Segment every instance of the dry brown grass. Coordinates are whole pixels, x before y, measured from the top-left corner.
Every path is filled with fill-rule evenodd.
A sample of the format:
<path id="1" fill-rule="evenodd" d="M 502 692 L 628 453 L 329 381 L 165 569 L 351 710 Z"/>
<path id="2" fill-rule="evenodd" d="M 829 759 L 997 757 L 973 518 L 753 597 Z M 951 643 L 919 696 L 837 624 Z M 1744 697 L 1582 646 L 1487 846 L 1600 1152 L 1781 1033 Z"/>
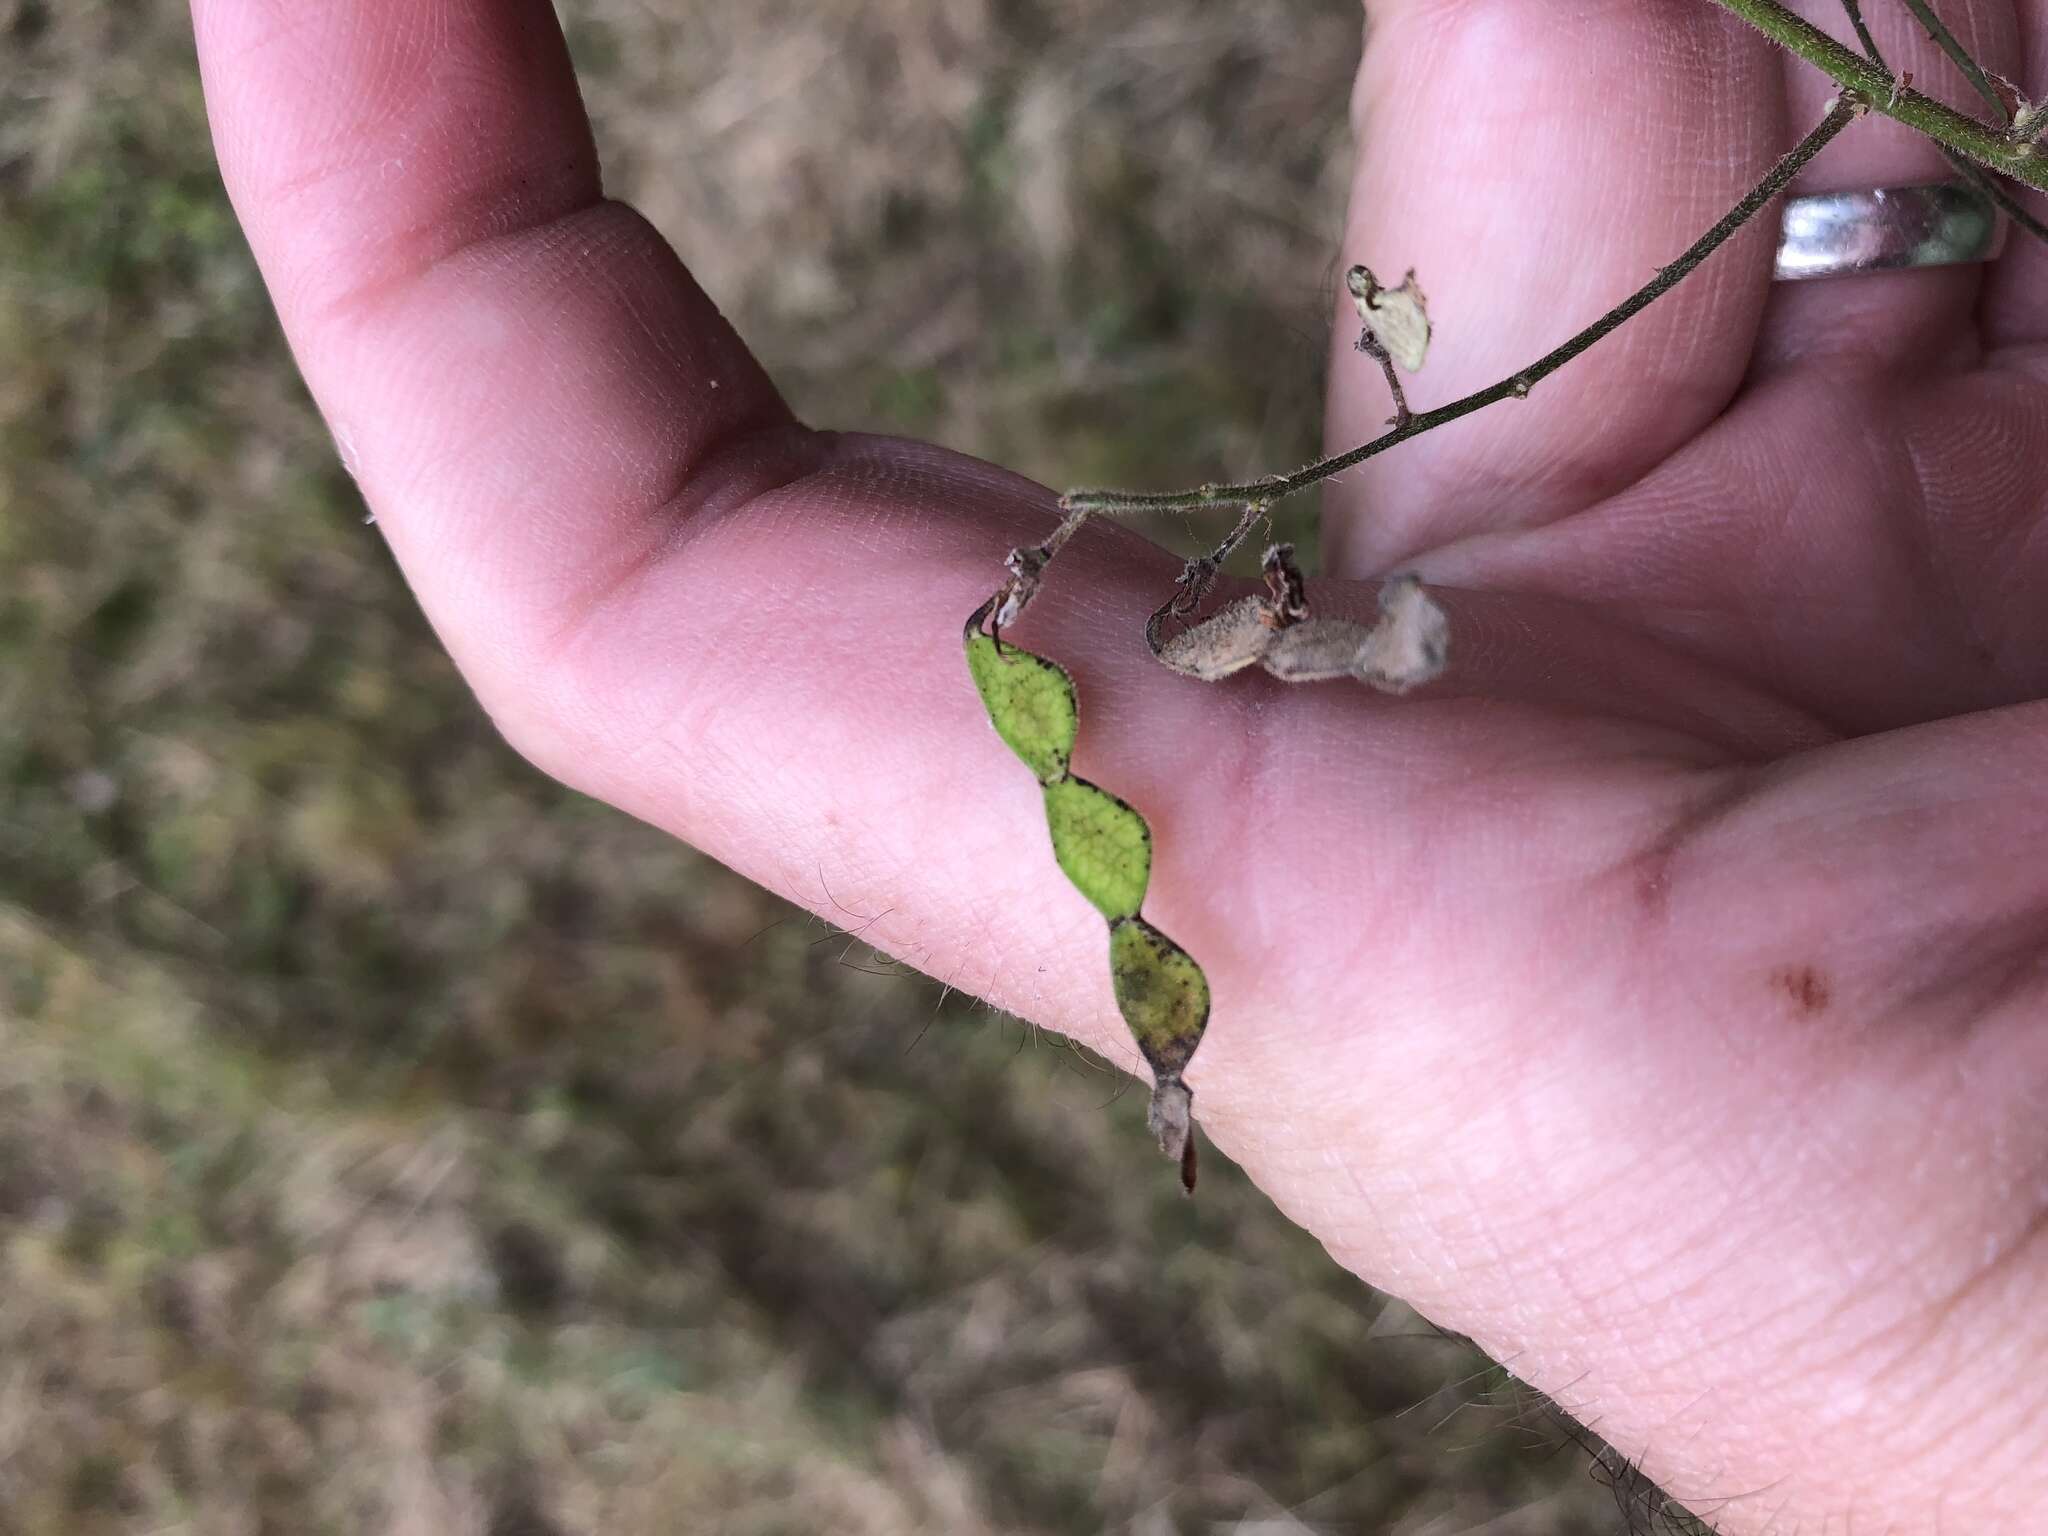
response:
<path id="1" fill-rule="evenodd" d="M 1136 1106 L 1098 1066 L 886 967 L 685 849 L 536 779 L 493 736 L 419 621 L 298 388 L 212 174 L 179 4 L 0 0 L 0 973 L 0 1533 L 868 1533 L 1291 1530 L 1522 1535 L 1594 1529 L 1598 1498 L 1504 1375 L 1354 1282 L 1221 1167 L 1192 1207 L 1155 1170 Z M 814 420 L 926 433 L 1054 480 L 1181 480 L 1301 458 L 1311 447 L 1357 13 L 1340 3 L 586 0 L 567 9 L 616 187 L 652 212 Z"/>
<path id="2" fill-rule="evenodd" d="M 1101 473 L 1182 479 L 1311 456 L 1316 444 L 1324 332 L 1349 148 L 1344 109 L 1360 23 L 1355 7 L 1291 0 L 1185 6 L 1081 0 L 1019 6 L 988 0 L 772 1 L 749 7 L 618 5 L 581 8 L 576 36 L 614 190 L 635 200 L 675 242 L 805 412 L 820 421 L 916 431 L 1058 483 Z"/>

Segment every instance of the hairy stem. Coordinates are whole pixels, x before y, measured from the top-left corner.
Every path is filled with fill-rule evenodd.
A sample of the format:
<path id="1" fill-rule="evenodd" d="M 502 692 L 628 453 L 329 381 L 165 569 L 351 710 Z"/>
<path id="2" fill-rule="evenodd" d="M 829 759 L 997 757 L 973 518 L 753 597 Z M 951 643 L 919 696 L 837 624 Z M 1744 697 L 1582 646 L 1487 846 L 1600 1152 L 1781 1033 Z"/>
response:
<path id="1" fill-rule="evenodd" d="M 1361 336 L 1356 348 L 1374 359 L 1381 367 L 1396 410 L 1390 424 L 1396 426 L 1404 424 L 1413 414 L 1408 404 L 1391 355 L 1383 344 L 1367 330 Z"/>
<path id="2" fill-rule="evenodd" d="M 1271 503 L 1304 490 L 1401 443 L 1505 399 L 1526 397 L 1535 385 L 1598 342 L 1679 283 L 1773 199 L 1811 158 L 1866 108 L 1863 100 L 1846 92 L 1832 106 L 1824 119 L 1721 219 L 1671 264 L 1660 269 L 1650 282 L 1549 353 L 1500 382 L 1445 405 L 1411 415 L 1382 436 L 1289 474 L 1243 484 L 1203 486 L 1190 491 L 1153 493 L 1094 490 L 1070 492 L 1060 502 L 1069 513 L 1192 510 L 1223 504 Z"/>
<path id="3" fill-rule="evenodd" d="M 1995 119 L 2002 127 L 2011 121 L 2006 105 L 1979 64 L 1968 52 L 1925 0 L 1903 0 L 1930 36 L 1948 55 L 1977 91 L 1990 105 Z M 1865 48 L 1874 60 L 1878 57 L 1866 40 Z"/>
<path id="4" fill-rule="evenodd" d="M 1218 546 L 1207 555 L 1188 559 L 1176 584 L 1174 593 L 1150 615 L 1145 630 L 1147 641 L 1156 657 L 1163 645 L 1163 627 L 1169 618 L 1187 619 L 1198 609 L 1223 569 L 1223 565 L 1255 527 L 1269 517 L 1268 509 L 1263 503 L 1253 502 L 1246 505 L 1238 521 Z"/>
<path id="5" fill-rule="evenodd" d="M 2031 236 L 2048 244 L 2048 228 L 2027 209 L 1991 174 L 1945 146 L 1941 146 L 1944 156 L 1958 173 Z M 1886 67 L 1880 50 L 1863 17 L 1859 0 L 1843 0 L 1844 9 L 1868 57 L 1881 68 Z"/>
<path id="6" fill-rule="evenodd" d="M 2041 156 L 2031 145 L 2016 143 L 2004 133 L 1902 85 L 1890 72 L 1853 51 L 1787 9 L 1776 0 L 1712 0 L 1824 72 L 1843 86 L 1867 98 L 1871 109 L 1899 120 L 1960 154 L 2035 187 L 2048 190 L 2048 156 Z"/>
<path id="7" fill-rule="evenodd" d="M 2025 207 L 1992 176 L 1973 164 L 1952 155 L 1952 163 L 1975 187 L 1986 195 L 2018 226 L 2037 239 L 2048 244 L 2048 227 Z"/>

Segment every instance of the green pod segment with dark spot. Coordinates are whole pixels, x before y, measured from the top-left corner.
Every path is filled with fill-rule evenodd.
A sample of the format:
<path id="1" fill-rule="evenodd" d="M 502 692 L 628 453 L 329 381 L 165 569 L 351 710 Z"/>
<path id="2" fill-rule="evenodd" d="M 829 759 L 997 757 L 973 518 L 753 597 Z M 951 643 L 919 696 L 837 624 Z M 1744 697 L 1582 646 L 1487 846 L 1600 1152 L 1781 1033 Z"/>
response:
<path id="1" fill-rule="evenodd" d="M 1148 887 L 1152 848 L 1150 831 L 1144 819 L 1124 801 L 1072 775 L 1043 787 L 1047 817 L 1056 860 L 1078 890 L 1111 922 L 1136 917 Z"/>
<path id="2" fill-rule="evenodd" d="M 1129 917 L 1111 924 L 1110 955 L 1113 987 L 1118 1006 L 1141 1051 L 1160 1079 L 1177 1078 L 1196 1048 L 1207 1024 L 1211 996 L 1205 974 L 1191 956 L 1169 937 L 1139 917 Z"/>
<path id="3" fill-rule="evenodd" d="M 1044 784 L 1064 779 L 1078 733 L 1078 706 L 1072 678 L 1056 664 L 1010 645 L 1003 645 L 980 629 L 977 616 L 966 629 L 965 644 L 968 667 L 997 734 Z"/>

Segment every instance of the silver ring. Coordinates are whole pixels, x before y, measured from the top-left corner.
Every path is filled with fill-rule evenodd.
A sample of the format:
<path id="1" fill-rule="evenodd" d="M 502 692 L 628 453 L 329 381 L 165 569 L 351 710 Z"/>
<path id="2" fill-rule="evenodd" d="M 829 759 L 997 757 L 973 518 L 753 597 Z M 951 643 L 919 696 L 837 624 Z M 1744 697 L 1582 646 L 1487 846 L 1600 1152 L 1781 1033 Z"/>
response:
<path id="1" fill-rule="evenodd" d="M 1774 277 L 1786 281 L 1988 261 L 1995 258 L 2003 243 L 2005 221 L 1991 202 L 1966 182 L 1948 182 L 1923 185 L 1852 190 L 1794 196 L 1786 201 Z"/>

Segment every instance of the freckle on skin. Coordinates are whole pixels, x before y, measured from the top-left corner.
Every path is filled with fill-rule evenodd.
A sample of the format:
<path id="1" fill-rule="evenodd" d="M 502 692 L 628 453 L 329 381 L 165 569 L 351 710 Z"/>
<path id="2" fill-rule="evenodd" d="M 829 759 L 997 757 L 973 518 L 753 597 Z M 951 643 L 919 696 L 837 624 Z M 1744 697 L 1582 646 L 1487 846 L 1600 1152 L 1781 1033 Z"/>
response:
<path id="1" fill-rule="evenodd" d="M 1783 966 L 1771 973 L 1771 987 L 1787 996 L 1801 1015 L 1811 1017 L 1826 1011 L 1830 1004 L 1832 988 L 1826 975 L 1811 965 Z"/>

